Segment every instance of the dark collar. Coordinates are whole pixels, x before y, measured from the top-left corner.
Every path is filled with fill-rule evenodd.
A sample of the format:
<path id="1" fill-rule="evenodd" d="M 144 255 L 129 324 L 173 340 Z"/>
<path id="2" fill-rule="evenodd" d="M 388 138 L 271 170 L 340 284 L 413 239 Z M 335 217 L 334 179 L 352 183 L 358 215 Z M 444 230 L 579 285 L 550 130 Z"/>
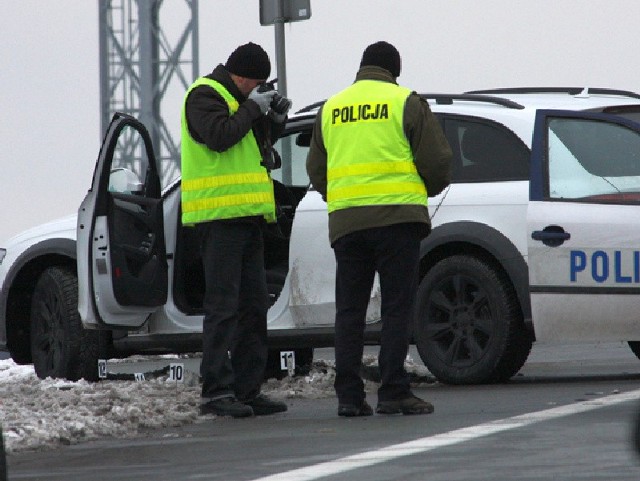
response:
<path id="1" fill-rule="evenodd" d="M 375 80 L 388 82 L 392 83 L 397 84 L 396 80 L 389 71 L 383 68 L 375 66 L 363 66 L 358 70 L 355 81 L 364 80 Z"/>
<path id="2" fill-rule="evenodd" d="M 219 64 L 207 77 L 218 82 L 224 86 L 239 102 L 246 100 L 246 98 L 239 90 L 235 83 L 232 79 L 229 73 L 223 65 Z"/>

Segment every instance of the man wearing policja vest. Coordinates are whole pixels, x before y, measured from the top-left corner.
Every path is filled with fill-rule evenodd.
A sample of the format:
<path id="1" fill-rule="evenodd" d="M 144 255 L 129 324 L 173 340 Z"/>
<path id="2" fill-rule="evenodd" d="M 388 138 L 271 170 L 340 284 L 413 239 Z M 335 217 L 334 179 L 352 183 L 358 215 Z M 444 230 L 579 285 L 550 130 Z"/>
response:
<path id="1" fill-rule="evenodd" d="M 376 411 L 380 414 L 427 414 L 434 411 L 433 405 L 413 395 L 404 366 L 409 340 L 409 327 L 412 320 L 417 286 L 420 240 L 430 233 L 430 220 L 427 208 L 427 197 L 440 194 L 450 182 L 452 152 L 436 119 L 425 100 L 410 90 L 395 83 L 401 71 L 401 58 L 395 47 L 386 42 L 378 42 L 366 47 L 354 84 L 328 99 L 317 116 L 307 160 L 307 169 L 312 185 L 328 203 L 330 240 L 337 261 L 335 336 L 336 375 L 335 386 L 338 399 L 338 416 L 370 416 L 374 411 L 367 402 L 360 374 L 366 313 L 376 271 L 380 277 L 382 326 L 379 357 L 381 380 Z"/>
<path id="2" fill-rule="evenodd" d="M 269 78 L 271 67 L 267 53 L 258 45 L 250 42 L 237 48 L 229 57 L 225 65 L 219 65 L 208 75 L 197 79 L 186 92 L 181 119 L 181 180 L 182 224 L 196 229 L 200 243 L 205 281 L 203 339 L 201 414 L 240 417 L 269 414 L 288 410 L 286 404 L 260 394 L 267 358 L 267 313 L 269 304 L 264 263 L 263 228 L 265 224 L 275 222 L 275 204 L 270 169 L 280 167 L 273 165 L 272 143 L 277 140 L 284 127 L 287 110 L 276 112 L 271 107 L 276 91 L 263 91 L 258 87 Z"/>

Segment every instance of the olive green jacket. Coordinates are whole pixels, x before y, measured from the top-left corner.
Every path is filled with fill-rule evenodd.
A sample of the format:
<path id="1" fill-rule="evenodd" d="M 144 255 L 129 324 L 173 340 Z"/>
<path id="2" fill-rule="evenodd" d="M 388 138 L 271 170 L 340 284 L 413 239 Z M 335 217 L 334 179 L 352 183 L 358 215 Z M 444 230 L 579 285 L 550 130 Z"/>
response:
<path id="1" fill-rule="evenodd" d="M 405 134 L 410 144 L 417 170 L 425 184 L 429 196 L 434 196 L 440 193 L 449 185 L 451 178 L 451 166 L 452 152 L 438 121 L 430 109 L 428 103 L 413 91 L 406 100 L 403 121 Z M 356 207 L 334 211 L 329 216 L 329 239 L 332 244 L 341 237 L 356 231 L 376 227 L 381 227 L 401 223 L 421 223 L 425 225 L 424 235 L 430 231 L 430 220 L 427 208 L 417 205 L 380 205 Z M 319 192 L 326 202 L 327 186 L 327 154 L 322 133 L 322 114 L 320 110 L 315 121 L 310 148 L 307 158 L 306 167 L 313 188 Z M 396 83 L 395 79 L 384 69 L 373 66 L 364 66 L 357 72 L 356 80 L 376 80 Z"/>

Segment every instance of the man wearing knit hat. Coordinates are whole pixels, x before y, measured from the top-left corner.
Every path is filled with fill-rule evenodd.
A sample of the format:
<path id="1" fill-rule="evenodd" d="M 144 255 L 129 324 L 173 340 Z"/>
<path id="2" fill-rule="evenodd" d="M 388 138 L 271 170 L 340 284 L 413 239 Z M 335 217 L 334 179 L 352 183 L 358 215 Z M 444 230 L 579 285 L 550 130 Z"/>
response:
<path id="1" fill-rule="evenodd" d="M 268 223 L 275 222 L 275 203 L 270 171 L 273 166 L 273 144 L 283 130 L 287 110 L 274 111 L 271 107 L 275 91 L 260 92 L 259 86 L 270 76 L 271 64 L 267 54 L 258 44 L 246 43 L 232 52 L 225 65 L 219 65 L 208 75 L 197 79 L 186 92 L 181 118 L 182 224 L 195 230 L 200 243 L 205 283 L 203 330 L 203 340 L 201 413 L 236 417 L 269 414 L 288 410 L 285 403 L 273 400 L 260 393 L 267 359 L 267 312 L 269 305 L 265 271 L 262 229 Z"/>
<path id="2" fill-rule="evenodd" d="M 381 41 L 365 48 L 354 84 L 328 99 L 317 116 L 307 160 L 307 169 L 312 185 L 328 203 L 330 240 L 337 261 L 336 282 L 335 351 L 336 367 L 335 387 L 338 399 L 338 416 L 371 416 L 374 409 L 367 403 L 361 373 L 365 319 L 376 271 L 379 275 L 381 294 L 381 324 L 379 363 L 381 377 L 376 412 L 380 414 L 428 414 L 435 410 L 431 404 L 412 394 L 404 364 L 407 353 L 417 286 L 420 242 L 431 231 L 426 197 L 438 195 L 450 182 L 452 152 L 436 119 L 425 100 L 409 89 L 397 85 L 396 80 L 401 71 L 401 58 L 394 45 Z"/>

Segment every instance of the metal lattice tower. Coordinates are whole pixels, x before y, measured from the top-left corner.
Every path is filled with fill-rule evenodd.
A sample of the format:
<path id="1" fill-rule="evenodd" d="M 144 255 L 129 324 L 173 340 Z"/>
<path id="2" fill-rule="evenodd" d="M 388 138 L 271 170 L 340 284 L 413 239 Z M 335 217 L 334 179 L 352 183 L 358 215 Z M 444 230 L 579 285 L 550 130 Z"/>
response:
<path id="1" fill-rule="evenodd" d="M 171 28 L 175 30 L 181 14 L 186 16 L 184 27 L 179 29 L 175 41 L 171 42 L 160 21 L 163 0 L 98 0 L 99 12 L 100 78 L 101 102 L 101 126 L 104 133 L 115 112 L 123 112 L 138 118 L 149 129 L 156 156 L 161 165 L 163 186 L 178 176 L 180 167 L 179 128 L 179 110 L 173 113 L 166 123 L 162 114 L 165 94 L 171 90 L 173 106 L 181 104 L 183 94 L 198 74 L 198 0 L 183 0 L 185 5 L 180 5 L 174 0 L 165 9 L 170 8 Z M 126 141 L 117 147 L 130 152 L 138 150 L 136 145 L 126 145 Z M 179 7 L 187 12 L 176 12 Z M 139 142 L 137 137 L 130 142 Z M 184 73 L 190 67 L 190 73 Z"/>

